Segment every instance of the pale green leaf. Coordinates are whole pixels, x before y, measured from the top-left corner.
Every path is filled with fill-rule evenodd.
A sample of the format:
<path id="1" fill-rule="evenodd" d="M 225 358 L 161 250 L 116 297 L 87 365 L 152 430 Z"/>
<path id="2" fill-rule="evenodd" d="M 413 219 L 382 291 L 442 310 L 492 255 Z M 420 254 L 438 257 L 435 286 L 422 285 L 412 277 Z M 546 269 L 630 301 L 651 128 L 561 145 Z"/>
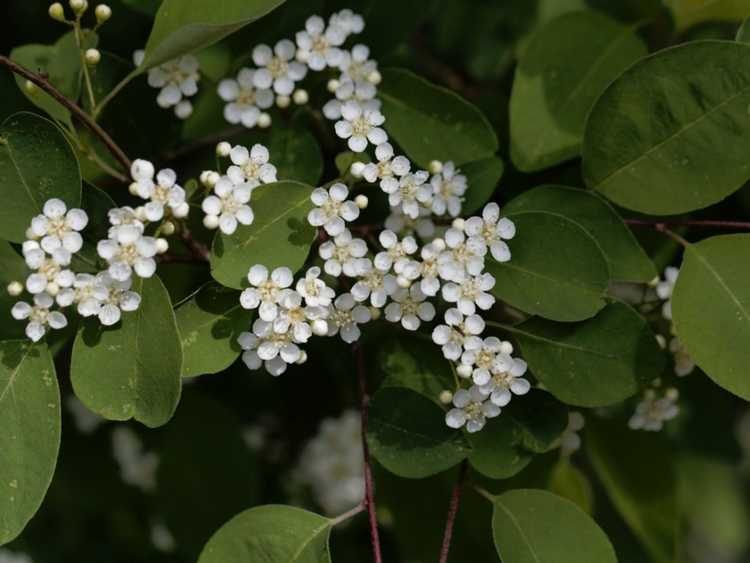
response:
<path id="1" fill-rule="evenodd" d="M 549 487 L 550 491 L 573 502 L 588 514 L 593 515 L 594 493 L 591 485 L 586 475 L 573 465 L 568 457 L 562 456 L 554 467 L 550 476 Z"/>
<path id="2" fill-rule="evenodd" d="M 462 209 L 462 215 L 469 215 L 478 212 L 482 206 L 490 200 L 502 177 L 504 172 L 504 166 L 502 160 L 497 157 L 491 157 L 467 163 L 461 166 L 461 171 L 467 178 L 468 189 L 465 194 Z"/>

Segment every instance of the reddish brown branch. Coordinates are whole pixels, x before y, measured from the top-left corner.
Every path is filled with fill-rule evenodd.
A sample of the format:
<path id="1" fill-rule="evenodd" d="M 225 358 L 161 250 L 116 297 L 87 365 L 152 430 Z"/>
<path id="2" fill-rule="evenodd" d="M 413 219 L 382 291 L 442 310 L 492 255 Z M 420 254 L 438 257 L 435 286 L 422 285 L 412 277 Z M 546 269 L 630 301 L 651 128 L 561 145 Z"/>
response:
<path id="1" fill-rule="evenodd" d="M 453 529 L 459 506 L 462 489 L 465 481 L 467 470 L 467 463 L 464 459 L 460 467 L 457 481 L 453 488 L 448 511 L 443 539 L 440 555 L 439 563 L 447 563 L 453 531 Z"/>
<path id="2" fill-rule="evenodd" d="M 180 230 L 180 237 L 191 252 L 195 257 L 202 261 L 210 261 L 211 251 L 206 245 L 194 238 L 188 228 L 186 226 Z"/>
<path id="3" fill-rule="evenodd" d="M 746 229 L 750 230 L 750 222 L 736 221 L 712 220 L 652 220 L 630 219 L 625 219 L 626 224 L 634 226 L 640 226 L 653 228 L 657 230 L 662 230 L 667 226 L 682 226 L 691 227 L 714 228 L 739 229 Z"/>
<path id="4" fill-rule="evenodd" d="M 69 100 L 60 92 L 42 75 L 29 70 L 6 57 L 0 55 L 0 65 L 6 66 L 14 73 L 25 78 L 37 86 L 42 90 L 51 96 L 59 103 L 68 110 L 92 132 L 95 136 L 99 138 L 109 151 L 129 174 L 131 164 L 130 160 L 108 134 L 83 110 L 73 101 Z"/>

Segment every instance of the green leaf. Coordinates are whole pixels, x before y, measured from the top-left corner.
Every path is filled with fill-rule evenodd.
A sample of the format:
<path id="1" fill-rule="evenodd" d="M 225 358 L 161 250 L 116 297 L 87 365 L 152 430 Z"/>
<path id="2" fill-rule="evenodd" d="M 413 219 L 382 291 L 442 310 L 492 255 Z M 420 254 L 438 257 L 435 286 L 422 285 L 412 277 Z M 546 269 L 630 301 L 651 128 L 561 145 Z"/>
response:
<path id="1" fill-rule="evenodd" d="M 610 82 L 633 62 L 647 54 L 646 46 L 635 34 L 632 27 L 626 27 L 596 12 L 582 11 L 565 14 L 551 21 L 536 33 L 521 57 L 515 73 L 510 103 L 511 156 L 514 164 L 520 171 L 531 172 L 544 169 L 579 155 L 582 142 L 586 118 L 591 107 Z"/>
<path id="2" fill-rule="evenodd" d="M 229 236 L 218 233 L 214 240 L 211 259 L 211 273 L 215 280 L 228 287 L 239 289 L 247 285 L 246 276 L 250 267 L 256 264 L 262 264 L 270 270 L 284 265 L 296 271 L 304 264 L 315 236 L 315 230 L 307 221 L 307 215 L 313 205 L 310 199 L 311 187 L 297 182 L 283 181 L 262 186 L 254 190 L 252 203 L 255 219 L 252 225 L 239 227 L 235 233 Z"/>
<path id="3" fill-rule="evenodd" d="M 590 483 L 586 475 L 573 465 L 568 457 L 561 457 L 555 466 L 550 477 L 549 488 L 550 491 L 573 502 L 586 513 L 591 515 L 593 514 L 594 494 Z"/>
<path id="4" fill-rule="evenodd" d="M 17 47 L 11 51 L 10 59 L 34 72 L 43 72 L 47 74 L 49 82 L 67 98 L 74 101 L 78 100 L 81 88 L 81 56 L 75 38 L 74 31 L 64 34 L 54 45 L 28 44 Z M 26 79 L 16 75 L 16 83 L 27 98 L 38 107 L 46 112 L 53 118 L 70 125 L 70 112 L 49 95 L 38 88 L 31 93 L 25 89 Z M 88 47 L 96 47 L 97 39 L 94 33 L 84 40 L 84 44 Z"/>
<path id="5" fill-rule="evenodd" d="M 521 399 L 512 401 L 502 412 L 516 423 L 520 430 L 521 445 L 526 449 L 535 453 L 544 453 L 550 450 L 566 429 L 568 422 L 568 413 L 567 408 L 548 393 L 541 390 L 534 390 Z"/>
<path id="6" fill-rule="evenodd" d="M 598 244 L 608 263 L 610 278 L 617 281 L 650 282 L 657 274 L 655 267 L 631 231 L 624 223 L 612 206 L 592 192 L 563 186 L 544 185 L 525 192 L 515 198 L 502 209 L 505 214 L 526 211 L 538 211 L 561 215 L 574 222 L 591 236 Z"/>
<path id="7" fill-rule="evenodd" d="M 506 479 L 520 473 L 534 458 L 534 453 L 522 447 L 522 431 L 519 425 L 504 412 L 499 416 L 489 420 L 482 430 L 469 436 L 472 450 L 468 459 L 472 467 L 481 474 L 493 479 Z"/>
<path id="8" fill-rule="evenodd" d="M 750 17 L 747 17 L 744 21 L 738 30 L 736 37 L 736 41 L 746 43 L 750 43 Z"/>
<path id="9" fill-rule="evenodd" d="M 369 419 L 370 423 L 367 436 L 368 443 L 375 458 L 389 471 L 402 477 L 411 478 L 423 478 L 443 471 L 457 464 L 468 456 L 470 451 L 469 446 L 462 433 L 445 426 L 445 411 L 425 397 L 407 388 L 387 387 L 377 391 L 369 408 Z"/>
<path id="10" fill-rule="evenodd" d="M 717 384 L 746 400 L 750 400 L 750 380 L 747 376 L 747 367 L 750 362 L 750 306 L 750 264 L 747 259 L 750 254 L 750 234 L 736 234 L 713 237 L 688 246 L 672 299 L 673 318 L 675 331 L 693 359 Z"/>
<path id="11" fill-rule="evenodd" d="M 502 160 L 497 157 L 491 157 L 467 163 L 461 166 L 461 171 L 467 178 L 468 189 L 466 191 L 462 209 L 465 216 L 476 212 L 486 203 L 490 200 L 504 173 L 504 166 Z"/>
<path id="12" fill-rule="evenodd" d="M 572 502 L 546 491 L 530 489 L 517 489 L 493 498 L 494 510 L 492 524 L 494 542 L 499 556 L 503 563 L 617 563 L 615 552 L 608 538 L 592 519 Z"/>
<path id="13" fill-rule="evenodd" d="M 50 121 L 32 113 L 22 112 L 8 117 L 0 127 L 0 194 L 4 200 L 0 210 L 0 238 L 20 243 L 26 239 L 25 233 L 33 217 L 41 213 L 44 203 L 52 197 L 62 199 L 69 208 L 79 206 L 81 199 L 81 177 L 78 163 L 72 148 L 58 127 Z"/>
<path id="14" fill-rule="evenodd" d="M 251 562 L 284 563 L 331 563 L 328 541 L 332 524 L 331 520 L 310 512 L 295 507 L 278 505 L 265 505 L 246 510 L 231 520 L 218 530 L 207 544 L 200 556 L 198 563 L 247 563 Z"/>
<path id="15" fill-rule="evenodd" d="M 679 523 L 676 494 L 675 471 L 668 444 L 660 436 L 653 433 L 631 431 L 620 421 L 605 422 L 589 418 L 587 423 L 586 450 L 596 473 L 617 510 L 652 556 L 655 563 L 675 562 L 678 527 Z"/>
<path id="16" fill-rule="evenodd" d="M 611 84 L 592 108 L 585 132 L 583 155 L 583 172 L 586 183 L 620 206 L 652 215 L 676 214 L 703 208 L 718 202 L 741 187 L 750 177 L 750 130 L 747 126 L 750 101 L 750 45 L 724 41 L 695 41 L 664 50 L 637 62 Z"/>
<path id="17" fill-rule="evenodd" d="M 219 4 L 208 2 L 185 2 L 181 0 L 164 0 L 157 13 L 145 50 L 145 58 L 138 71 L 142 71 L 180 56 L 206 47 L 233 33 L 249 23 L 262 17 L 284 2 L 284 0 L 224 0 Z"/>
<path id="18" fill-rule="evenodd" d="M 110 420 L 126 420 L 133 418 L 150 427 L 157 427 L 169 421 L 175 410 L 181 393 L 181 352 L 180 339 L 168 293 L 157 276 L 148 279 L 136 278 L 132 290 L 142 295 L 138 311 L 123 313 L 121 322 L 113 327 L 105 327 L 96 320 L 84 322 L 78 332 L 73 347 L 71 366 L 71 379 L 75 393 L 89 409 Z"/>
<path id="19" fill-rule="evenodd" d="M 27 276 L 31 273 L 20 254 L 7 242 L 0 240 L 0 288 L 6 288 L 10 282 L 17 281 L 24 285 Z M 12 307 L 20 298 L 11 295 L 3 289 L 0 293 L 0 310 L 5 316 L 0 323 L 0 340 L 25 339 L 25 322 L 14 320 L 9 313 Z"/>
<path id="20" fill-rule="evenodd" d="M 383 81 L 378 92 L 383 102 L 382 111 L 386 118 L 385 127 L 393 138 L 418 165 L 426 168 L 431 160 L 452 161 L 458 165 L 491 156 L 498 151 L 498 140 L 492 127 L 480 110 L 450 90 L 436 86 L 408 71 L 401 69 L 388 69 L 383 72 Z"/>
<path id="21" fill-rule="evenodd" d="M 535 318 L 509 329 L 515 336 L 534 376 L 557 398 L 567 404 L 588 407 L 604 406 L 619 402 L 635 394 L 641 384 L 660 376 L 665 366 L 666 359 L 645 319 L 630 307 L 620 303 L 611 303 L 594 318 L 580 323 L 557 323 Z"/>
<path id="22" fill-rule="evenodd" d="M 209 283 L 203 287 L 186 302 L 176 309 L 176 321 L 182 340 L 182 377 L 189 377 L 220 372 L 230 366 L 242 352 L 236 340 L 240 332 L 249 328 L 249 315 L 240 305 L 238 292 L 227 289 L 215 283 Z"/>
<path id="23" fill-rule="evenodd" d="M 525 312 L 558 321 L 569 322 L 590 318 L 605 305 L 604 296 L 609 279 L 607 262 L 595 240 L 584 230 L 573 221 L 554 213 L 538 211 L 523 211 L 506 215 L 516 223 L 517 235 L 509 243 L 512 255 L 510 262 L 499 263 L 488 258 L 487 269 L 496 279 L 496 284 L 492 291 L 496 297 Z"/>
<path id="24" fill-rule="evenodd" d="M 750 16 L 750 7 L 745 0 L 716 0 L 708 3 L 703 0 L 677 0 L 668 3 L 674 19 L 676 29 L 681 32 L 692 26 L 703 22 L 718 21 L 740 21 L 744 18 Z"/>
<path id="25" fill-rule="evenodd" d="M 157 510 L 180 547 L 181 551 L 195 561 L 202 548 L 217 528 L 244 508 L 258 502 L 261 490 L 261 474 L 259 465 L 242 438 L 242 420 L 225 405 L 202 395 L 200 390 L 192 390 L 185 393 L 177 413 L 165 430 L 164 445 L 159 452 L 156 500 Z"/>
<path id="26" fill-rule="evenodd" d="M 33 345 L 26 341 L 0 341 L 0 428 L 0 481 L 4 491 L 0 498 L 0 545 L 7 543 L 20 534 L 41 504 L 54 475 L 60 443 L 61 425 L 60 397 L 56 374 L 52 358 L 46 346 L 39 344 Z"/>

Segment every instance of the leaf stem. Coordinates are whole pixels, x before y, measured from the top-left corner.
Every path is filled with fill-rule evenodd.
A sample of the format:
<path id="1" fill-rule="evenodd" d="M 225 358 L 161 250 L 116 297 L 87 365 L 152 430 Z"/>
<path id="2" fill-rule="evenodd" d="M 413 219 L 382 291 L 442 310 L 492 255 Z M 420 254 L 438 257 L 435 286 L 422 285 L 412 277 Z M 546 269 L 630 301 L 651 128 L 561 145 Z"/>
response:
<path id="1" fill-rule="evenodd" d="M 374 487 L 369 450 L 366 437 L 368 425 L 368 411 L 370 399 L 367 390 L 365 362 L 361 343 L 357 342 L 352 347 L 356 360 L 360 393 L 361 419 L 361 432 L 364 462 L 365 496 L 364 504 L 367 506 L 370 534 L 375 563 L 382 563 L 382 558 L 377 521 L 374 497 Z"/>
<path id="2" fill-rule="evenodd" d="M 750 230 L 750 222 L 738 221 L 712 220 L 652 220 L 630 219 L 625 219 L 624 222 L 629 225 L 636 226 L 649 227 L 662 231 L 664 227 L 671 226 L 682 226 L 693 227 L 714 228 L 739 229 L 745 229 Z"/>
<path id="3" fill-rule="evenodd" d="M 137 69 L 136 69 L 127 75 L 101 100 L 97 106 L 93 107 L 92 112 L 94 118 L 98 118 L 106 105 L 138 74 Z"/>
<path id="4" fill-rule="evenodd" d="M 488 491 L 482 487 L 478 485 L 474 485 L 474 490 L 490 502 L 494 502 L 494 495 L 493 495 Z"/>
<path id="5" fill-rule="evenodd" d="M 455 520 L 457 515 L 460 501 L 461 493 L 466 477 L 468 465 L 466 459 L 460 465 L 458 478 L 456 483 L 453 488 L 448 511 L 444 533 L 440 554 L 439 563 L 447 563 Z"/>
<path id="6" fill-rule="evenodd" d="M 88 97 L 91 108 L 96 108 L 96 103 L 94 93 L 88 66 L 83 49 L 83 42 L 82 31 L 80 22 L 81 16 L 78 15 L 73 25 L 76 43 L 79 53 L 81 68 Z"/>
<path id="7" fill-rule="evenodd" d="M 331 519 L 331 526 L 335 526 L 353 517 L 362 512 L 366 509 L 366 504 L 364 499 L 360 504 L 336 517 Z"/>
<path id="8" fill-rule="evenodd" d="M 14 62 L 5 56 L 0 55 L 0 65 L 7 67 L 14 73 L 25 78 L 36 85 L 51 96 L 80 120 L 92 133 L 98 137 L 122 166 L 125 170 L 129 172 L 131 166 L 131 162 L 122 150 L 104 130 L 84 111 L 76 104 L 67 98 L 52 85 L 44 76 L 29 70 L 22 66 Z"/>

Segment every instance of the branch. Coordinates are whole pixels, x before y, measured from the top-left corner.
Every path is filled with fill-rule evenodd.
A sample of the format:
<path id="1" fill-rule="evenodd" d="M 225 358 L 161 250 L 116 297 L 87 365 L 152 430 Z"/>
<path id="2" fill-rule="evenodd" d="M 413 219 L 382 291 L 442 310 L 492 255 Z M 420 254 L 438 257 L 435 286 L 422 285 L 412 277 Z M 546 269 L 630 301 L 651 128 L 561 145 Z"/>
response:
<path id="1" fill-rule="evenodd" d="M 453 489 L 448 511 L 442 545 L 440 555 L 439 563 L 447 563 L 451 540 L 455 521 L 458 511 L 461 493 L 467 473 L 467 463 L 465 459 L 461 464 L 459 471 L 458 479 Z"/>
<path id="2" fill-rule="evenodd" d="M 184 228 L 180 230 L 180 237 L 194 256 L 202 261 L 210 261 L 211 253 L 210 249 L 204 244 L 193 237 L 191 232 L 188 229 L 186 225 Z"/>
<path id="3" fill-rule="evenodd" d="M 681 226 L 692 227 L 715 228 L 738 229 L 745 229 L 750 230 L 750 222 L 736 221 L 712 220 L 652 220 L 630 219 L 625 219 L 624 222 L 629 225 L 635 226 L 650 227 L 661 231 L 666 226 Z"/>
<path id="4" fill-rule="evenodd" d="M 360 504 L 353 508 L 336 517 L 331 519 L 331 525 L 335 526 L 355 516 L 366 509 L 366 504 L 364 499 Z"/>
<path id="5" fill-rule="evenodd" d="M 40 74 L 33 72 L 5 57 L 0 55 L 0 65 L 6 66 L 14 73 L 25 78 L 36 85 L 41 89 L 54 98 L 60 104 L 67 109 L 87 127 L 94 135 L 100 139 L 110 152 L 129 174 L 131 164 L 130 160 L 108 134 L 84 111 L 75 103 L 67 98 L 52 85 L 45 77 Z"/>
<path id="6" fill-rule="evenodd" d="M 366 438 L 368 423 L 368 409 L 370 397 L 367 393 L 365 363 L 361 344 L 356 342 L 353 346 L 353 351 L 356 357 L 358 377 L 360 391 L 361 413 L 361 429 L 364 463 L 365 493 L 365 504 L 367 508 L 370 532 L 374 559 L 375 563 L 382 563 L 382 558 L 374 497 L 374 489 L 368 444 Z"/>

